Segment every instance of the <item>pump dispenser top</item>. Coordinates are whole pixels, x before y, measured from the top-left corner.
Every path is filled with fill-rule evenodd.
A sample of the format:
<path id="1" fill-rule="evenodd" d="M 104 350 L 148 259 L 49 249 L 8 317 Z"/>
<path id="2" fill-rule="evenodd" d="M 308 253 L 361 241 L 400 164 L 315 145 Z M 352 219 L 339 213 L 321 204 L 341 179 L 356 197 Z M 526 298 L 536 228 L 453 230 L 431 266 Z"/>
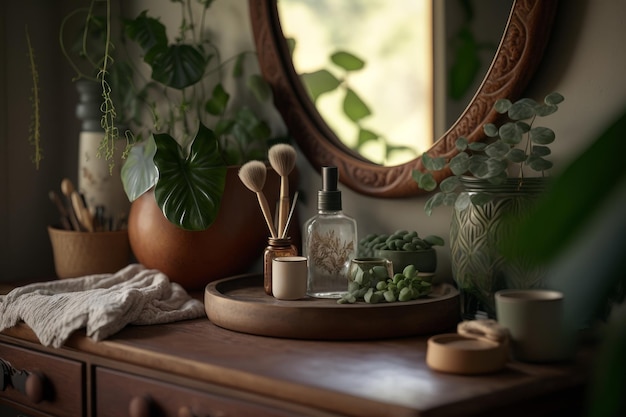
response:
<path id="1" fill-rule="evenodd" d="M 318 210 L 331 211 L 338 211 L 342 209 L 342 200 L 341 191 L 338 190 L 338 171 L 337 167 L 331 166 L 322 167 L 322 189 L 318 191 Z"/>

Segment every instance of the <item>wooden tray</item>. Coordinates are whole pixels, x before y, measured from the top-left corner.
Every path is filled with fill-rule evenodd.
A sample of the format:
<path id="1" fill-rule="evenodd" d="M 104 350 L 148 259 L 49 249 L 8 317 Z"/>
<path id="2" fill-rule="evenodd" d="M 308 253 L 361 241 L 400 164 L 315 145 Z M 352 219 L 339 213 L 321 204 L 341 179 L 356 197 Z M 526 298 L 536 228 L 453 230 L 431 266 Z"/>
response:
<path id="1" fill-rule="evenodd" d="M 335 300 L 310 298 L 294 301 L 278 300 L 264 293 L 262 275 L 243 275 L 216 281 L 207 285 L 204 298 L 206 312 L 210 321 L 219 326 L 230 330 L 257 335 L 303 339 L 330 340 L 375 339 L 430 334 L 454 329 L 460 318 L 459 292 L 449 284 L 436 285 L 430 297 L 407 302 L 372 304 L 361 302 L 353 304 L 338 304 Z"/>

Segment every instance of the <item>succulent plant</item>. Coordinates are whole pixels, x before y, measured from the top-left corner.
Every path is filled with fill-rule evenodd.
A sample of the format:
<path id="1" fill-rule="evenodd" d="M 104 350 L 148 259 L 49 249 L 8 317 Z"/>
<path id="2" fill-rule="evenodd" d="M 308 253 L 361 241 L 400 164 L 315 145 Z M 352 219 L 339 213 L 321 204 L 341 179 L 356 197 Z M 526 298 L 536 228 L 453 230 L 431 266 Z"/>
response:
<path id="1" fill-rule="evenodd" d="M 444 246 L 444 240 L 440 237 L 435 235 L 431 235 L 421 238 L 416 231 L 398 230 L 391 235 L 385 234 L 370 234 L 359 241 L 359 256 L 375 256 L 375 251 L 380 250 L 409 251 L 413 251 L 429 249 L 433 246 Z"/>

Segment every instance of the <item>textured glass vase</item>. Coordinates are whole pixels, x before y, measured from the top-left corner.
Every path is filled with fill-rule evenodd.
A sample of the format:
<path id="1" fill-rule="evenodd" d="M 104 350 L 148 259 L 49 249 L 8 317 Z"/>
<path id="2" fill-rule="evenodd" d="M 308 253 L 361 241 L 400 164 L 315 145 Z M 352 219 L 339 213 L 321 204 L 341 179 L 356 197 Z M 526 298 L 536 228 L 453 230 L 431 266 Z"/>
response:
<path id="1" fill-rule="evenodd" d="M 509 288 L 521 289 L 542 287 L 544 272 L 538 268 L 533 268 L 521 261 L 511 262 L 504 259 L 499 250 L 499 245 L 503 239 L 513 238 L 503 223 L 504 218 L 510 216 L 523 216 L 534 203 L 536 197 L 545 187 L 545 178 L 525 178 L 521 184 L 517 177 L 497 186 L 483 180 L 468 177 L 461 179 L 465 190 L 471 194 L 480 192 L 493 194 L 494 199 L 483 205 L 478 206 L 471 204 L 463 210 L 454 210 L 450 231 L 451 261 L 453 277 L 459 288 L 461 299 L 462 318 L 466 320 L 484 317 L 496 318 L 494 295 L 496 291 Z"/>

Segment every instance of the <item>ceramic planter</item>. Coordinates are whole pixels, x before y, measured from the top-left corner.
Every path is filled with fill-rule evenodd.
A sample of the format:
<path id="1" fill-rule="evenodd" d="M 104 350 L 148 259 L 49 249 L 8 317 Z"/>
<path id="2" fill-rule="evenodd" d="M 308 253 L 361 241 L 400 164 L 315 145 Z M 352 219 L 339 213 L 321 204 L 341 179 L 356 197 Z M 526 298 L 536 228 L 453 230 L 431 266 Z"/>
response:
<path id="1" fill-rule="evenodd" d="M 401 273 L 407 265 L 414 265 L 420 273 L 434 273 L 437 266 L 437 254 L 434 248 L 413 251 L 378 250 L 375 251 L 375 256 L 389 259 L 393 264 L 393 269 L 394 273 Z"/>
<path id="2" fill-rule="evenodd" d="M 145 193 L 131 205 L 128 228 L 131 247 L 138 261 L 148 268 L 153 268 L 162 271 L 173 281 L 192 291 L 202 289 L 211 281 L 248 272 L 255 262 L 262 258 L 264 249 L 268 242 L 269 233 L 255 194 L 246 188 L 238 177 L 238 165 L 228 168 L 225 190 L 218 215 L 214 223 L 205 231 L 187 231 L 179 228 L 168 221 L 164 216 L 155 201 L 153 192 Z M 271 208 L 278 199 L 280 187 L 280 178 L 273 169 L 268 169 L 264 192 Z M 300 237 L 296 219 L 291 222 L 290 234 L 294 242 L 298 242 Z M 296 189 L 295 182 L 291 188 Z"/>
<path id="3" fill-rule="evenodd" d="M 495 186 L 485 181 L 466 177 L 462 181 L 467 192 L 487 192 L 492 194 L 496 197 L 489 203 L 479 206 L 471 204 L 462 211 L 454 210 L 450 231 L 451 263 L 453 277 L 460 290 L 462 314 L 464 319 L 473 319 L 482 314 L 495 319 L 495 306 L 494 295 L 496 291 L 509 288 L 524 289 L 541 287 L 543 283 L 543 271 L 531 268 L 522 262 L 507 262 L 499 251 L 499 242 L 511 236 L 503 225 L 503 219 L 508 216 L 523 216 L 533 204 L 537 195 L 545 188 L 545 178 L 527 178 L 520 187 L 517 179 L 510 179 L 507 183 Z"/>

